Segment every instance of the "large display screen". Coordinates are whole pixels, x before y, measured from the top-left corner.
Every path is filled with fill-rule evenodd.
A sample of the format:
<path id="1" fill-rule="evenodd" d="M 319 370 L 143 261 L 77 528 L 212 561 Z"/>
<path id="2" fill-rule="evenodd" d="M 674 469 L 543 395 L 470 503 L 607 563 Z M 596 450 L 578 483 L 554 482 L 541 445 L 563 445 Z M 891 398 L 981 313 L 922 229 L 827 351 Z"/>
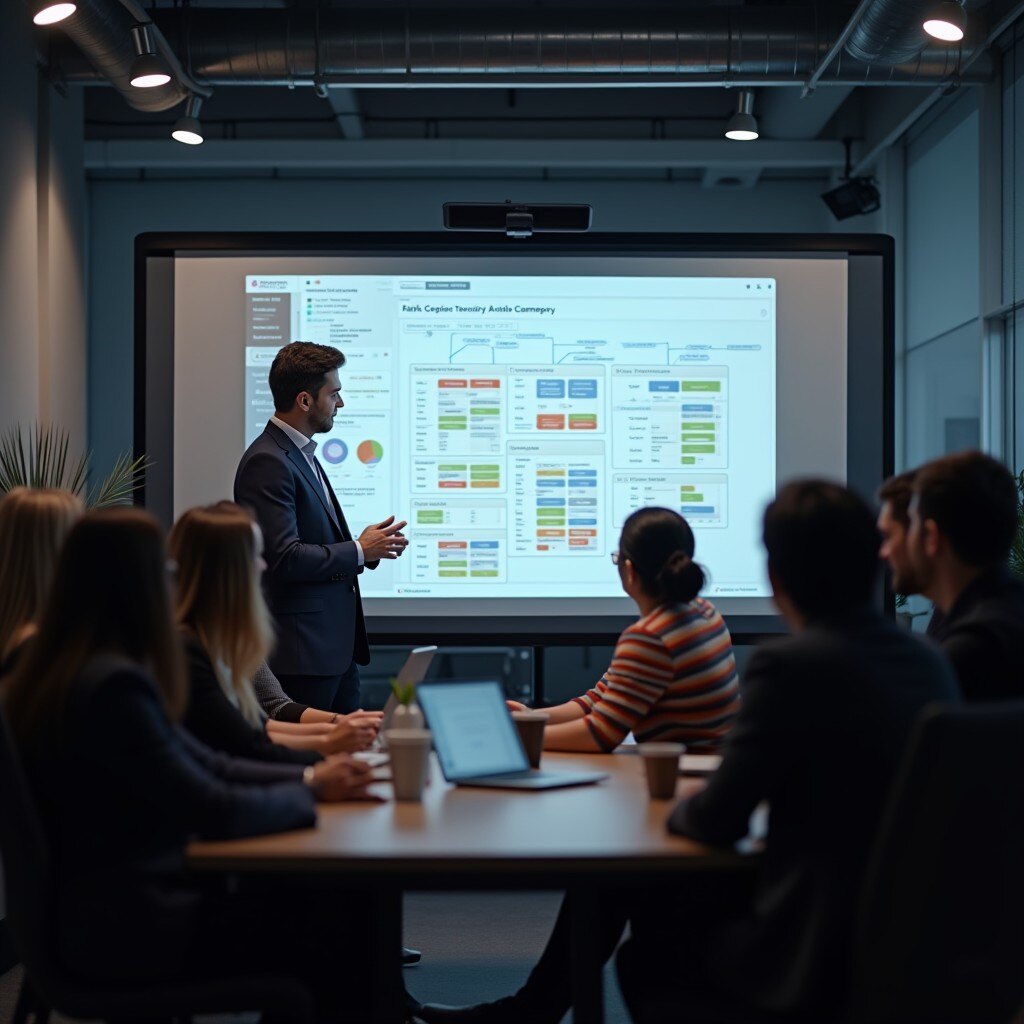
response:
<path id="1" fill-rule="evenodd" d="M 760 516 L 781 482 L 801 474 L 848 478 L 851 291 L 850 257 L 842 253 L 673 255 L 535 254 L 525 247 L 516 254 L 293 254 L 178 251 L 163 274 L 172 313 L 171 340 L 171 513 L 230 496 L 237 460 L 274 412 L 266 374 L 280 346 L 296 339 L 334 345 L 346 356 L 340 373 L 344 403 L 330 432 L 318 436 L 318 458 L 337 492 L 353 533 L 391 514 L 408 521 L 409 550 L 359 580 L 372 632 L 449 632 L 553 630 L 571 621 L 570 632 L 612 635 L 631 614 L 612 560 L 623 521 L 634 509 L 655 504 L 682 512 L 695 531 L 697 560 L 708 570 L 707 596 L 727 614 L 767 620 L 773 614 L 760 539 Z"/>

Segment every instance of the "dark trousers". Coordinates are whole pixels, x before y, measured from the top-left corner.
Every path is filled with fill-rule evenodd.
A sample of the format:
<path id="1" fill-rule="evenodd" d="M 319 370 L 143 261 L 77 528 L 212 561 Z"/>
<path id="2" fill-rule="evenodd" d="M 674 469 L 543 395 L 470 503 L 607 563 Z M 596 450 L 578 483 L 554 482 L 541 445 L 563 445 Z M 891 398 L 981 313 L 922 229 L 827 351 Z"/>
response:
<path id="1" fill-rule="evenodd" d="M 269 895 L 265 892 L 210 896 L 204 902 L 201 920 L 188 950 L 187 974 L 216 977 L 238 974 L 272 974 L 297 978 L 306 985 L 315 1000 L 317 1024 L 367 1024 L 372 1014 L 369 978 L 382 978 L 397 991 L 404 991 L 397 949 L 393 964 L 375 965 L 372 961 L 372 945 L 352 922 L 372 920 L 374 905 L 364 893 L 331 891 L 329 897 L 311 901 L 310 894 L 298 889 L 285 889 Z M 330 908 L 332 899 L 337 901 L 336 912 Z"/>
<path id="2" fill-rule="evenodd" d="M 347 671 L 339 675 L 322 676 L 318 675 L 280 675 L 279 679 L 284 691 L 291 700 L 316 709 L 347 714 L 360 708 L 360 678 L 358 666 L 354 661 Z"/>

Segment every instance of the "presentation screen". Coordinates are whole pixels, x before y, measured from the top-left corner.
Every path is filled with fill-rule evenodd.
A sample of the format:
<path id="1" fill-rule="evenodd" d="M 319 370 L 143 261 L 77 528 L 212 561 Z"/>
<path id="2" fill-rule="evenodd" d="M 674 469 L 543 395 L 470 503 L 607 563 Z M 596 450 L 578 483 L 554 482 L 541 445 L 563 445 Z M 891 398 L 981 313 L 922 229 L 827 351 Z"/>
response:
<path id="1" fill-rule="evenodd" d="M 851 247 L 759 252 L 738 236 L 734 251 L 693 252 L 667 237 L 609 252 L 607 238 L 554 245 L 523 241 L 468 246 L 458 236 L 365 242 L 300 251 L 258 247 L 237 239 L 193 239 L 144 249 L 142 389 L 136 444 L 158 462 L 148 480 L 147 502 L 167 520 L 192 506 L 230 497 L 237 460 L 274 413 L 267 372 L 280 347 L 295 339 L 332 345 L 343 352 L 341 408 L 330 431 L 317 436 L 317 456 L 355 533 L 391 514 L 408 521 L 406 554 L 359 577 L 370 632 L 376 639 L 442 636 L 612 638 L 635 614 L 612 561 L 623 522 L 637 508 L 660 505 L 680 511 L 695 531 L 697 560 L 708 572 L 705 592 L 739 632 L 766 632 L 777 627 L 760 539 L 761 514 L 782 481 L 815 474 L 874 488 L 887 470 L 884 253 L 860 254 Z"/>

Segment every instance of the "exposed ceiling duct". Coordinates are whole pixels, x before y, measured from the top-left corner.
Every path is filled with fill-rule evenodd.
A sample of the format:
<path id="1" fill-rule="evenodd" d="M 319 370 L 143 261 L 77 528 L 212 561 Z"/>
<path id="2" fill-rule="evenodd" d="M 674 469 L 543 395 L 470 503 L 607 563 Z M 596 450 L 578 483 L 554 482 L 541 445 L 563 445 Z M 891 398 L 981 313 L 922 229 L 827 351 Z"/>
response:
<path id="1" fill-rule="evenodd" d="M 846 44 L 846 52 L 856 60 L 875 64 L 896 65 L 915 59 L 930 39 L 923 30 L 922 23 L 929 10 L 935 7 L 935 0 L 875 0 L 865 11 L 853 30 Z"/>
<path id="2" fill-rule="evenodd" d="M 211 85 L 329 85 L 552 84 L 801 85 L 840 34 L 842 18 L 826 24 L 814 7 L 610 11 L 505 9 L 442 11 L 255 9 L 245 11 L 191 8 L 153 11 L 154 18 L 197 81 Z M 955 75 L 960 61 L 970 55 L 969 39 L 960 47 L 929 46 L 908 63 L 869 64 L 840 53 L 822 76 L 818 85 L 934 84 Z M 120 51 L 114 69 L 118 77 L 108 76 L 106 54 L 122 45 L 130 61 L 130 43 L 118 0 L 86 0 L 80 5 L 111 30 L 104 35 L 68 24 L 66 30 L 98 69 L 120 87 L 125 75 Z M 93 73 L 72 59 L 60 62 L 67 78 L 89 78 Z M 970 77 L 982 80 L 991 74 L 990 60 L 976 61 Z M 126 95 L 133 107 L 151 99 Z"/>

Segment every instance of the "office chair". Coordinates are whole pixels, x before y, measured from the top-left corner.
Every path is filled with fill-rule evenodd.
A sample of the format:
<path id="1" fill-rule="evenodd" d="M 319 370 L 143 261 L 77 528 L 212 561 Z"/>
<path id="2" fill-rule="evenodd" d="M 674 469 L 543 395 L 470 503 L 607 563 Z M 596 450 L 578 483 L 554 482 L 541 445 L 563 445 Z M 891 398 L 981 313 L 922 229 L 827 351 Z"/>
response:
<path id="1" fill-rule="evenodd" d="M 195 981 L 187 980 L 138 986 L 89 985 L 70 977 L 52 953 L 49 860 L 44 835 L 5 717 L 0 714 L 0 853 L 4 866 L 7 916 L 16 949 L 26 972 L 12 1024 L 26 1024 L 33 1015 L 37 1024 L 47 1024 L 51 1009 L 74 1018 L 110 1021 L 166 1021 L 201 1014 L 259 1010 L 275 1021 L 290 1024 L 308 1024 L 314 1017 L 312 998 L 306 986 L 291 978 L 262 975 Z"/>
<path id="2" fill-rule="evenodd" d="M 884 816 L 865 878 L 854 948 L 848 1024 L 1009 1024 L 1024 1001 L 1024 706 L 1024 702 L 925 709 L 919 718 Z"/>

